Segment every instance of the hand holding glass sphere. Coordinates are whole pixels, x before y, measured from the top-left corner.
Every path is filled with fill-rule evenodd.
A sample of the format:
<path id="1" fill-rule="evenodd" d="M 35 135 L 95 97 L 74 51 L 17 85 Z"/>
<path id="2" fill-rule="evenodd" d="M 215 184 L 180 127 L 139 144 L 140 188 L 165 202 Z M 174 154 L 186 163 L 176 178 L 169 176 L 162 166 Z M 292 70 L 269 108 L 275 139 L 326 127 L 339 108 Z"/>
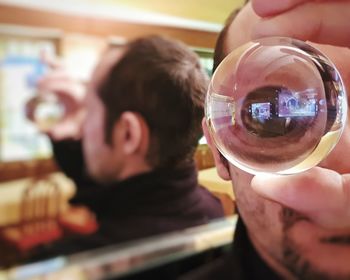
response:
<path id="1" fill-rule="evenodd" d="M 36 71 L 34 76 L 33 89 L 36 94 L 26 103 L 25 109 L 27 117 L 36 124 L 40 131 L 45 133 L 55 140 L 72 139 L 80 139 L 81 135 L 81 127 L 85 114 L 84 104 L 85 94 L 85 85 L 71 74 L 63 66 L 57 67 L 48 61 L 44 61 L 43 65 L 47 68 L 50 67 L 49 71 Z"/>
<path id="2" fill-rule="evenodd" d="M 251 42 L 237 49 L 225 58 L 214 73 L 208 92 L 206 100 L 206 118 L 210 132 L 218 149 L 231 163 L 252 174 L 265 173 L 292 174 L 306 170 L 318 164 L 331 150 L 336 144 L 340 137 L 346 121 L 347 109 L 346 92 L 340 76 L 336 68 L 320 51 L 301 41 L 288 38 L 273 37 Z"/>

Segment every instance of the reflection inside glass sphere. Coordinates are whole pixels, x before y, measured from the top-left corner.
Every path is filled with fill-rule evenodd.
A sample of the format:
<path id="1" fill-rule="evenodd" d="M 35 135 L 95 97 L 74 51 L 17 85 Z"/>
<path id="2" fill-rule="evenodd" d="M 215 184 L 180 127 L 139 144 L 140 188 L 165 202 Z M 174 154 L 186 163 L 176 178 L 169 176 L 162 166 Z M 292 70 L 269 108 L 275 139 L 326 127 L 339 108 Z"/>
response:
<path id="1" fill-rule="evenodd" d="M 268 172 L 284 174 L 290 174 L 303 171 L 316 165 L 325 157 L 338 141 L 346 120 L 347 103 L 345 90 L 339 74 L 333 64 L 319 51 L 303 42 L 287 38 L 268 38 L 246 44 L 233 52 L 220 64 L 213 76 L 206 99 L 206 117 L 210 132 L 218 149 L 229 161 L 244 170 L 251 173 Z"/>
<path id="2" fill-rule="evenodd" d="M 64 119 L 65 115 L 65 108 L 63 103 L 52 93 L 48 93 L 40 97 L 39 95 L 32 98 L 26 103 L 25 108 L 26 113 L 30 120 L 34 122 L 41 132 L 45 132 L 49 131 L 53 126 L 57 124 Z"/>

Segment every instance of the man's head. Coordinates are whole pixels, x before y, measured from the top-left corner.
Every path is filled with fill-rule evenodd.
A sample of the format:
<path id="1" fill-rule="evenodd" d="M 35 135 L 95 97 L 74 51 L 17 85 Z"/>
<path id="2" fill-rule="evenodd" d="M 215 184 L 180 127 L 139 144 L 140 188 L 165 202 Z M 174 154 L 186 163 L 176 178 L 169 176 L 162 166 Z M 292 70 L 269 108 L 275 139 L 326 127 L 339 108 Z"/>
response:
<path id="1" fill-rule="evenodd" d="M 203 116 L 203 101 L 208 82 L 208 78 L 200 65 L 198 57 L 182 43 L 176 41 L 154 36 L 138 39 L 129 43 L 120 50 L 111 49 L 103 56 L 94 73 L 89 89 L 87 100 L 88 113 L 84 126 L 84 151 L 90 173 L 100 181 L 110 181 L 123 179 L 130 176 L 157 168 L 175 167 L 192 161 L 194 151 L 201 133 L 200 123 Z"/>
<path id="2" fill-rule="evenodd" d="M 285 276 L 292 275 L 299 279 L 338 279 L 335 277 L 350 279 L 350 268 L 348 264 L 350 257 L 349 240 L 344 232 L 325 229 L 309 221 L 307 217 L 274 201 L 268 200 L 258 195 L 251 187 L 253 176 L 239 169 L 228 162 L 217 150 L 210 136 L 205 122 L 203 120 L 203 126 L 208 142 L 212 149 L 219 175 L 226 180 L 232 180 L 237 204 L 239 212 L 247 228 L 249 236 L 260 255 L 272 268 Z M 218 42 L 215 55 L 216 60 L 214 64 L 216 68 L 223 58 L 236 48 L 250 41 L 255 25 L 259 23 L 260 19 L 254 12 L 249 2 L 232 18 L 228 22 Z M 334 62 L 343 78 L 348 91 L 350 90 L 350 68 L 346 62 L 350 60 L 350 50 L 331 46 L 325 46 L 313 44 L 327 55 Z M 348 137 L 343 136 L 335 149 L 320 165 L 327 168 L 335 170 L 340 173 L 349 172 L 349 164 L 336 154 L 346 155 L 338 150 L 349 144 Z M 310 178 L 310 184 L 304 187 L 311 187 L 313 178 Z"/>
<path id="3" fill-rule="evenodd" d="M 213 70 L 214 71 L 223 59 L 232 51 L 236 48 L 245 43 L 250 41 L 252 28 L 253 24 L 259 20 L 258 16 L 254 13 L 252 9 L 244 8 L 249 5 L 246 5 L 242 8 L 238 8 L 232 11 L 226 20 L 224 27 L 220 33 L 216 42 L 214 53 L 214 57 Z M 247 4 L 250 0 L 246 0 L 245 3 Z M 234 36 L 230 35 L 234 32 Z"/>

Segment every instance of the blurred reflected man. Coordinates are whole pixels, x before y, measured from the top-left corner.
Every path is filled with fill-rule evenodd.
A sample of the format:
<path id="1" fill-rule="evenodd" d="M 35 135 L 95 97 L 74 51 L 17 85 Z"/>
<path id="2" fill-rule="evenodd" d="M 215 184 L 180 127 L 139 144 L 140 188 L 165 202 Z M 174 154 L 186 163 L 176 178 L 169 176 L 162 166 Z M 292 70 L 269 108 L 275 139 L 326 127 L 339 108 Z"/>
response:
<path id="1" fill-rule="evenodd" d="M 78 190 L 71 203 L 85 205 L 96 214 L 100 229 L 95 234 L 53 244 L 47 252 L 56 254 L 77 251 L 153 235 L 203 224 L 224 215 L 220 201 L 198 184 L 197 173 L 193 158 L 196 147 L 201 134 L 201 121 L 203 117 L 203 102 L 208 83 L 208 79 L 196 55 L 182 43 L 156 36 L 151 36 L 132 41 L 121 48 L 108 50 L 102 57 L 93 74 L 85 95 L 79 94 L 77 83 L 59 66 L 39 82 L 39 92 L 55 92 L 66 104 L 66 117 L 48 132 L 53 141 L 56 159 L 63 171 L 76 182 Z M 78 140 L 81 136 L 83 146 Z"/>

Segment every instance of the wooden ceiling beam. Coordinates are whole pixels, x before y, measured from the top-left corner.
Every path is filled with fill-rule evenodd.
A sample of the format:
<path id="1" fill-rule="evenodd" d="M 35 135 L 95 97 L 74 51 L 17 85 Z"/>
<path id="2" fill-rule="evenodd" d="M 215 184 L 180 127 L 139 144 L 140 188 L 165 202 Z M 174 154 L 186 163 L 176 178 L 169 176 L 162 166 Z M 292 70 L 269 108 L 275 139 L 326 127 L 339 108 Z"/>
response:
<path id="1" fill-rule="evenodd" d="M 82 16 L 63 14 L 14 6 L 0 5 L 0 23 L 50 28 L 56 28 L 68 33 L 80 33 L 105 37 L 114 36 L 120 36 L 126 39 L 131 39 L 142 36 L 153 34 L 157 34 L 171 37 L 182 41 L 191 46 L 197 47 L 214 48 L 218 33 L 214 32 L 203 31 L 147 24 L 136 23 Z"/>

